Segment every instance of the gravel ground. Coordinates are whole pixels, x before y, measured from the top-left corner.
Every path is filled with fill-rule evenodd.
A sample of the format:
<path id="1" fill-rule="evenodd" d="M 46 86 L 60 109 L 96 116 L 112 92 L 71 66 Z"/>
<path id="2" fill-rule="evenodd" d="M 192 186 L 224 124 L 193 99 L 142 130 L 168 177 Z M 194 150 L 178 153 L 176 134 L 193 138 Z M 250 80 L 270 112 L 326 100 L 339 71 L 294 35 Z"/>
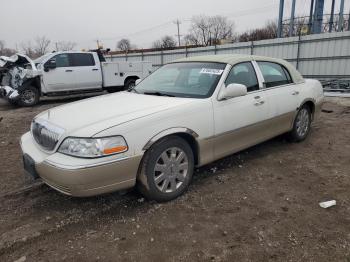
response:
<path id="1" fill-rule="evenodd" d="M 0 261 L 198 261 L 350 261 L 350 99 L 329 98 L 323 107 L 324 111 L 318 121 L 313 123 L 311 135 L 303 143 L 289 143 L 281 136 L 197 170 L 192 185 L 187 193 L 174 201 L 160 204 L 144 200 L 137 192 L 131 191 L 124 195 L 116 193 L 90 198 L 74 198 L 63 195 L 40 183 L 31 184 L 24 176 L 19 145 L 19 137 L 29 129 L 30 121 L 37 113 L 67 101 L 51 99 L 33 108 L 15 108 L 0 100 Z M 319 201 L 337 199 L 337 205 L 328 209 L 319 208 Z"/>

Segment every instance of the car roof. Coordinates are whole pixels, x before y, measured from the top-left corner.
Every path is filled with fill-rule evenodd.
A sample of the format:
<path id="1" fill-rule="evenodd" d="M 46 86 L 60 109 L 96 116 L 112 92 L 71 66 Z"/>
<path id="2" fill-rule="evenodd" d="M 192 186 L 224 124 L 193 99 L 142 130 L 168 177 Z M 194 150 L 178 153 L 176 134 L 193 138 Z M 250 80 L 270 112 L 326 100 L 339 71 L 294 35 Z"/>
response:
<path id="1" fill-rule="evenodd" d="M 294 82 L 297 83 L 303 82 L 304 80 L 300 73 L 296 70 L 294 66 L 288 62 L 282 59 L 263 56 L 250 55 L 240 54 L 228 54 L 224 55 L 215 55 L 197 56 L 189 57 L 175 60 L 171 63 L 184 62 L 208 62 L 223 63 L 227 64 L 234 65 L 241 62 L 254 61 L 252 60 L 260 61 L 273 62 L 281 64 L 288 69 Z"/>

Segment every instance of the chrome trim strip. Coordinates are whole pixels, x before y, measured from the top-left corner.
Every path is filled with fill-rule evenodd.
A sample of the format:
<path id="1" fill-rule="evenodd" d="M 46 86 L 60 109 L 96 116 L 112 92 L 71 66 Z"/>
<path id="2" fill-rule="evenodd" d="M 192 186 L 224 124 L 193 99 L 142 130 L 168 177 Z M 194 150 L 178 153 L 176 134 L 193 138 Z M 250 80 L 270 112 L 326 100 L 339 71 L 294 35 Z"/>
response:
<path id="1" fill-rule="evenodd" d="M 170 128 L 162 131 L 158 133 L 149 140 L 143 148 L 143 150 L 147 150 L 148 149 L 157 141 L 161 138 L 165 136 L 177 133 L 186 133 L 190 135 L 195 138 L 197 138 L 199 135 L 194 131 L 188 128 L 184 127 L 173 127 L 175 128 Z"/>
<path id="2" fill-rule="evenodd" d="M 131 156 L 126 156 L 128 157 L 122 157 L 122 158 L 105 161 L 97 163 L 82 165 L 74 166 L 61 164 L 46 160 L 43 163 L 51 166 L 55 168 L 70 170 L 77 170 L 90 168 L 100 166 L 123 161 L 134 157 L 136 156 L 129 157 Z"/>

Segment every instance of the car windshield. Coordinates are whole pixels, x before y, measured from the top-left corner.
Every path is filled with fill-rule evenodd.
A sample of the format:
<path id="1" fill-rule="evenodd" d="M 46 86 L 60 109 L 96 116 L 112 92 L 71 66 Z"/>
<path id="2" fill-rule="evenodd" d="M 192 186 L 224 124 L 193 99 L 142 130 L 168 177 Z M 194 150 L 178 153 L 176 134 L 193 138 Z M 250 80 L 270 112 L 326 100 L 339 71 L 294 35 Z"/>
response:
<path id="1" fill-rule="evenodd" d="M 195 98 L 206 98 L 211 96 L 225 68 L 226 64 L 218 63 L 188 62 L 184 62 L 180 63 L 175 63 L 164 65 L 137 85 L 134 89 L 137 93 L 141 93 L 151 95 L 158 95 Z"/>

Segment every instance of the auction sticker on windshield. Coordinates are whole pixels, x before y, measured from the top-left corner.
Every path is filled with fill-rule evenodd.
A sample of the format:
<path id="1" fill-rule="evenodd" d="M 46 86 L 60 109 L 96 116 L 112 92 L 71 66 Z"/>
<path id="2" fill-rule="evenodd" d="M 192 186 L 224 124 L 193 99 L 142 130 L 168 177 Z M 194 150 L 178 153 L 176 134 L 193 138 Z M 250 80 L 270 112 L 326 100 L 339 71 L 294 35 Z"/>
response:
<path id="1" fill-rule="evenodd" d="M 214 69 L 206 68 L 202 68 L 200 72 L 202 74 L 208 74 L 217 75 L 221 75 L 224 70 Z"/>

